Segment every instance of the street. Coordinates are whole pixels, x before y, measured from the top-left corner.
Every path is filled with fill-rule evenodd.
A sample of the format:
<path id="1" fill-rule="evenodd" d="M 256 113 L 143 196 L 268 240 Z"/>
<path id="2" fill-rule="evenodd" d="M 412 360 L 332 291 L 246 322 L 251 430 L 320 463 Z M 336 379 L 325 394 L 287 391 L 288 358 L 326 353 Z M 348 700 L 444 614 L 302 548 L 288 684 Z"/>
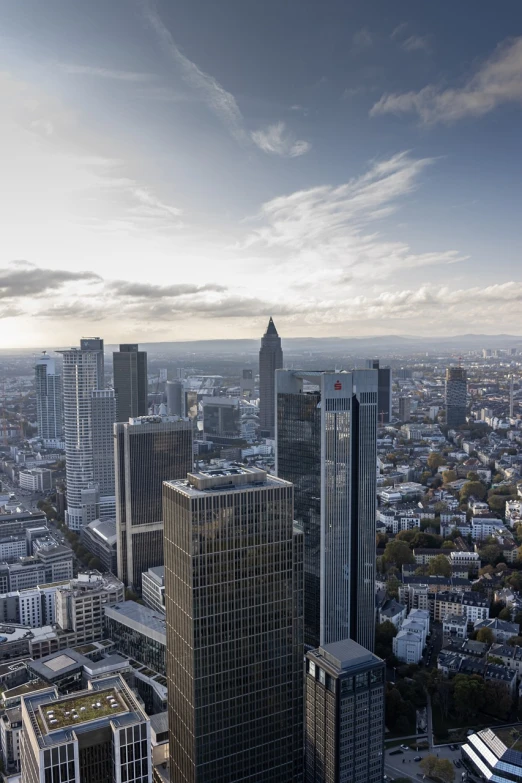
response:
<path id="1" fill-rule="evenodd" d="M 402 751 L 402 754 L 391 755 L 389 754 L 398 748 L 391 748 L 385 751 L 385 765 L 384 769 L 385 773 L 389 778 L 393 779 L 397 777 L 409 777 L 413 780 L 418 781 L 423 774 L 418 762 L 412 760 L 418 756 L 423 758 L 430 754 L 429 750 L 418 751 L 412 750 Z M 431 753 L 439 758 L 448 758 L 452 763 L 456 760 L 460 761 L 461 757 L 460 745 L 456 751 L 450 750 L 449 746 L 442 746 L 440 747 L 434 747 Z M 464 767 L 458 768 L 455 767 L 455 781 L 459 781 L 464 770 Z"/>

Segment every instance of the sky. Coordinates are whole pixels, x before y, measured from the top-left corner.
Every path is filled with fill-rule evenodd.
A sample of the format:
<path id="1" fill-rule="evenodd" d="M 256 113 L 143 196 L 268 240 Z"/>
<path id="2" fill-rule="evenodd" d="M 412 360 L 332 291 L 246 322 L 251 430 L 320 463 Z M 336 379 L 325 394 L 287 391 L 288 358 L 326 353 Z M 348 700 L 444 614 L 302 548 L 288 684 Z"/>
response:
<path id="1" fill-rule="evenodd" d="M 410 0 L 109 0 L 2 0 L 0 91 L 0 348 L 76 345 L 81 335 L 96 334 L 111 342 L 257 337 L 272 314 L 281 336 L 448 335 L 470 333 L 522 333 L 522 5 L 519 0 L 503 0 L 502 11 L 490 0 L 461 0 L 457 3 Z"/>

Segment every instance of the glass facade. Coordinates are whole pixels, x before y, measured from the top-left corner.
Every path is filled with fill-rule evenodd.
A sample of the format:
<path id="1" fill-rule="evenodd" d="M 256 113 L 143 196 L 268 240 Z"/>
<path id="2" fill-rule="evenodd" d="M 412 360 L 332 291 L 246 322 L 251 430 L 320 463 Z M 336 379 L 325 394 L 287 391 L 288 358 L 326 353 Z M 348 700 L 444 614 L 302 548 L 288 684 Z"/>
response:
<path id="1" fill-rule="evenodd" d="M 467 397 L 467 374 L 465 368 L 459 367 L 448 367 L 446 373 L 446 422 L 449 427 L 459 427 L 466 423 Z"/>
<path id="2" fill-rule="evenodd" d="M 271 317 L 267 329 L 261 341 L 261 346 L 259 354 L 259 423 L 261 432 L 273 436 L 275 427 L 275 374 L 277 370 L 283 367 L 283 355 L 280 338 Z"/>
<path id="3" fill-rule="evenodd" d="M 192 426 L 188 420 L 165 417 L 142 417 L 127 423 L 119 423 L 114 427 L 116 471 L 116 508 L 118 547 L 118 576 L 125 584 L 141 591 L 141 575 L 151 567 L 163 564 L 162 482 L 166 480 L 180 478 L 193 469 Z"/>
<path id="4" fill-rule="evenodd" d="M 170 776 L 174 780 L 196 783 L 291 782 L 302 780 L 302 619 L 299 615 L 302 604 L 302 533 L 293 529 L 293 487 L 288 483 L 271 478 L 245 486 L 198 490 L 184 482 L 169 482 L 164 488 L 165 547 L 165 599 L 167 618 L 167 672 L 169 696 L 170 752 Z"/>
<path id="5" fill-rule="evenodd" d="M 120 345 L 120 352 L 113 352 L 113 363 L 114 385 L 117 396 L 117 422 L 126 422 L 130 418 L 148 414 L 148 389 L 147 366 L 147 353 L 139 350 L 136 344 Z"/>

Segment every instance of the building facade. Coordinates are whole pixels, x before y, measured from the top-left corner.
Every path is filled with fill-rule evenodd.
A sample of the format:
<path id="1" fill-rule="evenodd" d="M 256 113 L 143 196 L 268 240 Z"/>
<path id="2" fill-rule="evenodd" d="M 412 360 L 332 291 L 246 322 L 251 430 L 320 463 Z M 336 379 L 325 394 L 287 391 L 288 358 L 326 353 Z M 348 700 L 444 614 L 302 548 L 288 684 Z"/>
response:
<path id="1" fill-rule="evenodd" d="M 385 662 L 352 640 L 343 640 L 308 652 L 306 656 L 305 701 L 305 783 L 382 783 L 384 769 L 384 728 Z"/>
<path id="2" fill-rule="evenodd" d="M 35 365 L 36 406 L 38 434 L 45 442 L 52 444 L 62 441 L 63 431 L 62 390 L 61 377 L 57 370 L 55 361 L 44 352 Z"/>
<path id="3" fill-rule="evenodd" d="M 148 387 L 147 364 L 147 352 L 138 350 L 138 344 L 120 344 L 119 351 L 113 353 L 113 365 L 114 387 L 117 397 L 117 408 L 116 421 L 125 422 L 130 418 L 147 415 L 148 411 Z"/>
<path id="4" fill-rule="evenodd" d="M 170 780 L 198 783 L 266 783 L 292 783 L 302 781 L 302 622 L 301 618 L 302 534 L 293 527 L 293 485 L 255 468 L 237 468 L 191 473 L 185 481 L 164 483 L 165 541 L 165 595 L 167 626 L 167 673 L 169 697 L 170 753 Z"/>
<path id="5" fill-rule="evenodd" d="M 142 576 L 142 597 L 146 605 L 157 611 L 165 612 L 165 570 L 164 566 L 160 566 L 149 568 Z"/>
<path id="6" fill-rule="evenodd" d="M 270 318 L 265 334 L 262 338 L 259 354 L 259 416 L 260 434 L 273 438 L 275 427 L 275 372 L 283 367 L 283 355 L 281 341 L 272 318 Z"/>
<path id="7" fill-rule="evenodd" d="M 446 384 L 445 388 L 446 406 L 446 423 L 448 427 L 460 427 L 466 423 L 467 400 L 467 374 L 465 369 L 460 366 L 455 367 L 448 367 L 446 371 Z"/>
<path id="8" fill-rule="evenodd" d="M 368 360 L 366 365 L 367 369 L 376 369 L 378 373 L 378 401 L 377 405 L 378 421 L 380 425 L 390 423 L 392 415 L 392 372 L 391 368 L 381 368 L 378 358 L 373 360 Z"/>
<path id="9" fill-rule="evenodd" d="M 293 483 L 295 488 L 295 518 L 303 530 L 305 551 L 304 564 L 305 583 L 304 594 L 305 644 L 312 648 L 349 637 L 371 651 L 374 646 L 374 600 L 375 566 L 377 384 L 377 372 L 373 370 L 356 370 L 351 373 L 281 371 L 276 372 L 277 420 L 276 474 Z M 304 392 L 305 382 L 316 387 Z"/>
<path id="10" fill-rule="evenodd" d="M 100 498 L 114 497 L 115 489 L 114 448 L 113 427 L 116 420 L 116 398 L 114 389 L 92 390 L 91 397 L 93 468 L 93 480 L 97 487 Z"/>
<path id="11" fill-rule="evenodd" d="M 118 576 L 128 586 L 140 591 L 142 575 L 150 567 L 164 565 L 162 489 L 163 481 L 180 478 L 193 469 L 192 425 L 189 420 L 166 416 L 148 416 L 134 418 L 125 423 L 117 423 L 114 428 L 116 475 L 116 511 Z"/>

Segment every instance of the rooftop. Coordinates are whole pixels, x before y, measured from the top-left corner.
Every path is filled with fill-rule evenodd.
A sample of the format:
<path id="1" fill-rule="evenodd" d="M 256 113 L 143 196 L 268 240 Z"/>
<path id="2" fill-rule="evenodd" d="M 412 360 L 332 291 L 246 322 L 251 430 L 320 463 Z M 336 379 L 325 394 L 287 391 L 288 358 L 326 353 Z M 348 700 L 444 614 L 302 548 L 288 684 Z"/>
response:
<path id="1" fill-rule="evenodd" d="M 109 688 L 98 692 L 92 691 L 78 695 L 74 695 L 39 705 L 39 723 L 45 727 L 45 731 L 49 732 L 55 729 L 60 729 L 97 719 L 101 717 L 114 716 L 130 711 L 122 695 L 115 688 Z"/>
<path id="2" fill-rule="evenodd" d="M 190 497 L 203 497 L 208 492 L 215 492 L 219 491 L 236 492 L 244 491 L 245 489 L 290 486 L 290 483 L 270 475 L 264 470 L 253 467 L 248 467 L 239 464 L 235 464 L 229 467 L 216 469 L 204 470 L 197 472 L 189 473 L 186 480 L 167 481 L 163 483 Z"/>
<path id="3" fill-rule="evenodd" d="M 345 670 L 374 664 L 382 662 L 379 658 L 356 642 L 350 639 L 340 641 L 325 645 L 309 653 L 316 658 L 322 659 L 327 663 L 339 670 Z"/>
<path id="4" fill-rule="evenodd" d="M 165 616 L 150 608 L 132 601 L 125 601 L 118 604 L 105 607 L 105 613 L 106 617 L 111 618 L 123 624 L 136 630 L 162 644 L 166 645 L 166 623 Z"/>
<path id="5" fill-rule="evenodd" d="M 522 725 L 520 724 L 516 727 L 495 729 L 494 732 L 504 745 L 509 749 L 522 752 Z"/>

